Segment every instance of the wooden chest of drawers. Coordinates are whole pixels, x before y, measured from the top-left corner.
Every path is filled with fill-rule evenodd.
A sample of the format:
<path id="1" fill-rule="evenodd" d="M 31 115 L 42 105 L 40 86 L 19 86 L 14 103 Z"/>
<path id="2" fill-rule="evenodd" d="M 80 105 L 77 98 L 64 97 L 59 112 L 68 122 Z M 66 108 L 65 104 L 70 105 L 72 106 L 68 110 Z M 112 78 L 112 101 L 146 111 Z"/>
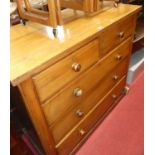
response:
<path id="1" fill-rule="evenodd" d="M 136 24 L 137 15 L 140 9 L 140 6 L 134 6 L 121 4 L 118 8 L 114 8 L 92 17 L 82 18 L 68 24 L 64 25 L 63 29 L 60 29 L 60 35 L 56 38 L 52 38 L 51 31 L 48 27 L 30 23 L 26 26 L 18 25 L 11 28 L 11 81 L 13 86 L 18 86 L 25 102 L 25 105 L 42 144 L 47 155 L 54 155 L 58 154 L 63 155 L 73 154 L 77 149 L 87 138 L 95 128 L 118 102 L 124 94 L 124 89 L 126 85 L 126 78 L 132 45 L 132 41 Z"/>

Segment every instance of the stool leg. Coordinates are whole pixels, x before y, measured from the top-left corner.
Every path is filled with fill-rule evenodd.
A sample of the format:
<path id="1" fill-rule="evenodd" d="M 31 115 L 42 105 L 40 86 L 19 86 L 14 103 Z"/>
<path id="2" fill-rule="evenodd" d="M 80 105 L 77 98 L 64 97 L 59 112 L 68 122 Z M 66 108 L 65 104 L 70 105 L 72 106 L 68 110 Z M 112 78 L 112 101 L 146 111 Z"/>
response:
<path id="1" fill-rule="evenodd" d="M 57 29 L 55 28 L 53 28 L 53 34 L 56 38 L 57 36 Z"/>
<path id="2" fill-rule="evenodd" d="M 114 4 L 114 8 L 115 6 L 117 8 L 119 4 L 120 1 L 119 0 L 115 0 Z"/>
<path id="3" fill-rule="evenodd" d="M 25 27 L 27 20 L 23 19 L 22 20 L 21 18 L 21 22 Z"/>

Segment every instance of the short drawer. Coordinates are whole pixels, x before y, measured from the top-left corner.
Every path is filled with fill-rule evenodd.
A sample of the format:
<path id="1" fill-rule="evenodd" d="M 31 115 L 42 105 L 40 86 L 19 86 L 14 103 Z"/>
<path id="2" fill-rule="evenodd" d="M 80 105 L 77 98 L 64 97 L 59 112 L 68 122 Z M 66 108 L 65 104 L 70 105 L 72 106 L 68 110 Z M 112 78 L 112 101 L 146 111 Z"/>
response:
<path id="1" fill-rule="evenodd" d="M 97 40 L 93 40 L 88 44 L 79 49 L 69 56 L 60 61 L 34 77 L 33 78 L 34 83 L 36 87 L 37 92 L 41 102 L 45 101 L 47 99 L 52 95 L 58 91 L 65 85 L 75 78 L 77 76 L 83 71 L 89 67 L 97 61 L 99 57 L 98 42 Z"/>
<path id="2" fill-rule="evenodd" d="M 80 103 L 63 117 L 61 119 L 54 123 L 54 125 L 50 127 L 51 132 L 54 138 L 56 145 L 77 123 L 83 119 L 86 114 L 87 116 L 87 114 L 106 94 L 106 93 L 112 89 L 122 77 L 126 75 L 128 66 L 128 58 L 125 58 L 122 63 L 117 66 L 104 78 L 96 85 L 94 89 L 92 89 L 88 95 L 83 99 L 82 103 Z"/>
<path id="3" fill-rule="evenodd" d="M 99 39 L 100 52 L 101 56 L 103 56 L 118 45 L 119 44 L 131 35 L 133 35 L 135 28 L 135 16 L 131 16 L 126 19 L 121 21 L 116 24 L 114 24 L 106 29 L 100 36 Z"/>
<path id="4" fill-rule="evenodd" d="M 49 125 L 53 124 L 57 121 L 62 118 L 73 108 L 77 105 L 81 103 L 88 97 L 90 93 L 95 87 L 99 82 L 101 80 L 106 76 L 110 73 L 109 72 L 125 59 L 129 54 L 130 52 L 131 38 L 129 38 L 125 41 L 118 47 L 101 60 L 88 70 L 81 75 L 67 86 L 60 92 L 50 99 L 44 104 L 42 106 L 45 117 Z"/>
<path id="5" fill-rule="evenodd" d="M 86 138 L 90 131 L 94 128 L 95 124 L 99 121 L 107 110 L 116 100 L 120 95 L 123 95 L 124 87 L 126 82 L 126 78 L 124 77 L 118 84 L 118 85 L 113 88 L 102 100 L 102 101 L 98 103 L 94 109 L 92 109 L 89 113 L 77 126 L 73 128 L 71 132 L 65 136 L 63 140 L 58 144 L 57 143 L 56 147 L 60 155 L 68 155 L 69 151 L 70 153 L 76 145 L 84 138 Z"/>

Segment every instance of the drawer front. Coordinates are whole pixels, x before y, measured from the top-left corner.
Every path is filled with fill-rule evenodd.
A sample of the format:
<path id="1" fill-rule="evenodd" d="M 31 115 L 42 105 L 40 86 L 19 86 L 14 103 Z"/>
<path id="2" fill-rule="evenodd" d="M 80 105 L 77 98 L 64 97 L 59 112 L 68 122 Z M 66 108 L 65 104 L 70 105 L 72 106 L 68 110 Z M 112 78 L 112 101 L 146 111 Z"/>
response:
<path id="1" fill-rule="evenodd" d="M 117 97 L 123 94 L 124 87 L 126 82 L 126 78 L 124 77 L 110 92 L 106 95 L 102 101 L 103 102 L 98 103 L 94 109 L 90 111 L 88 115 L 74 128 L 72 130 L 68 135 L 66 135 L 62 141 L 57 145 L 56 146 L 57 149 L 60 154 L 61 155 L 68 155 L 71 151 L 82 139 L 86 137 L 89 132 L 95 125 L 98 121 L 102 117 L 104 113 L 109 107 L 110 106 L 116 101 Z M 116 96 L 115 98 L 112 96 Z"/>
<path id="2" fill-rule="evenodd" d="M 90 69 L 86 72 L 82 74 L 79 78 L 74 81 L 64 89 L 60 92 L 58 93 L 52 98 L 44 104 L 42 106 L 45 116 L 46 119 L 49 125 L 53 124 L 57 121 L 62 118 L 73 108 L 77 105 L 81 103 L 88 97 L 90 93 L 95 87 L 99 82 L 101 80 L 106 76 L 107 76 L 110 71 L 114 68 L 115 68 L 117 64 L 121 63 L 129 53 L 130 49 L 131 42 L 131 38 L 130 38 L 124 42 L 107 56 L 96 64 Z M 118 58 L 119 55 L 119 60 Z"/>
<path id="3" fill-rule="evenodd" d="M 48 69 L 33 77 L 34 83 L 39 96 L 41 102 L 45 101 L 45 100 L 58 91 L 66 84 L 68 83 L 81 73 L 83 71 L 89 67 L 97 61 L 99 57 L 98 42 L 97 40 L 93 40 L 93 41 L 81 48 L 74 53 L 48 68 Z"/>
<path id="4" fill-rule="evenodd" d="M 55 123 L 54 125 L 50 127 L 51 132 L 54 138 L 56 144 L 58 144 L 61 139 L 80 121 L 81 121 L 86 114 L 98 103 L 101 98 L 103 98 L 110 89 L 115 85 L 116 85 L 119 80 L 125 75 L 126 75 L 128 66 L 128 57 L 111 72 L 97 84 L 93 90 L 89 93 L 87 97 L 83 99 L 82 103 L 79 103 L 73 110 L 69 112 L 62 118 L 56 122 Z"/>
<path id="5" fill-rule="evenodd" d="M 99 43 L 101 56 L 103 56 L 107 53 L 114 48 L 128 37 L 134 33 L 135 25 L 135 16 L 131 16 L 124 20 L 119 22 L 119 23 L 113 25 L 109 27 L 100 35 L 99 39 Z"/>

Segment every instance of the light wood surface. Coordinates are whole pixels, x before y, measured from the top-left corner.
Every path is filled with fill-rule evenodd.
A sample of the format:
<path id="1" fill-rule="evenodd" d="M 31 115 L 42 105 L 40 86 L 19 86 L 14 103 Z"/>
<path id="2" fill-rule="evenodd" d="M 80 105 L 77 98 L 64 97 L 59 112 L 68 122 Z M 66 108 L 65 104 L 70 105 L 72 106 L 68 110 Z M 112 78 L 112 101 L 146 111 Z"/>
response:
<path id="1" fill-rule="evenodd" d="M 72 54 L 66 58 L 50 67 L 46 70 L 37 75 L 38 76 L 33 77 L 34 82 L 37 89 L 38 94 L 40 98 L 41 102 L 48 98 L 62 88 L 71 81 L 75 78 L 79 76 L 79 74 L 98 61 L 99 57 L 98 42 L 98 40 L 95 40 L 93 41 L 81 48 L 76 51 Z M 78 72 L 74 71 L 72 67 L 75 63 L 80 65 L 82 67 L 81 68 Z"/>
<path id="2" fill-rule="evenodd" d="M 112 95 L 116 95 L 118 97 L 123 93 L 123 89 L 126 82 L 126 78 L 125 77 L 121 79 L 118 85 L 117 85 L 109 92 L 107 94 L 102 100 L 95 105 L 93 109 L 89 112 L 81 122 L 75 126 L 69 134 L 65 136 L 63 140 L 57 145 L 56 144 L 56 148 L 58 148 L 58 152 L 63 155 L 68 155 L 68 152 L 69 154 L 71 148 L 73 149 L 78 142 L 85 137 L 90 130 L 103 114 L 108 108 L 116 99 L 113 98 Z M 81 130 L 83 130 L 83 133 L 81 133 Z"/>
<path id="3" fill-rule="evenodd" d="M 27 79 L 26 81 L 19 85 L 19 88 L 21 93 L 24 100 L 25 105 L 30 116 L 37 133 L 39 136 L 42 144 L 45 150 L 45 153 L 48 155 L 55 155 L 57 154 L 55 149 L 53 147 L 54 143 L 53 138 L 50 133 L 43 114 L 41 107 L 39 106 L 39 102 L 37 98 L 37 96 L 34 90 L 34 86 L 32 81 L 31 79 Z"/>
<path id="4" fill-rule="evenodd" d="M 105 96 L 108 91 L 110 91 L 111 88 L 116 85 L 116 84 L 127 72 L 128 62 L 125 58 L 125 60 L 115 68 L 104 78 L 100 81 L 98 83 L 93 89 L 89 91 L 89 93 L 79 104 L 69 111 L 66 112 L 65 116 L 64 116 L 59 120 L 53 124 L 50 128 L 56 144 L 58 144 L 63 137 L 80 121 L 81 121 L 86 114 L 96 105 L 103 96 Z M 79 111 L 83 113 L 82 116 L 77 115 L 77 111 Z M 114 80 L 113 78 L 114 76 L 118 76 L 118 79 Z"/>
<path id="5" fill-rule="evenodd" d="M 68 88 L 63 89 L 53 97 L 44 104 L 42 105 L 47 121 L 49 125 L 54 122 L 61 117 L 62 118 L 64 117 L 67 112 L 85 99 L 89 93 L 90 92 L 91 92 L 94 86 L 104 77 L 109 73 L 111 69 L 112 69 L 118 64 L 128 55 L 129 55 L 130 51 L 131 42 L 131 38 L 129 38 L 119 46 L 111 52 L 105 57 L 96 64 L 89 70 L 84 73 L 80 76 L 74 81 L 70 83 L 67 87 Z M 83 94 L 79 97 L 75 97 L 73 94 L 74 89 L 77 89 L 75 88 L 80 88 L 83 92 Z M 121 55 L 122 57 L 122 59 L 121 60 L 117 60 L 116 57 L 117 55 Z"/>
<path id="6" fill-rule="evenodd" d="M 37 24 L 32 24 L 28 22 L 26 26 L 20 25 L 16 25 L 18 26 L 11 27 L 10 33 L 11 45 L 10 44 L 11 52 L 11 63 L 10 65 L 11 71 L 10 75 L 11 81 L 14 86 L 19 84 L 21 82 L 44 69 L 71 53 L 76 49 L 85 44 L 96 37 L 101 33 L 106 30 L 106 28 L 112 24 L 112 23 L 117 22 L 121 19 L 135 13 L 139 11 L 141 7 L 139 6 L 134 6 L 122 4 L 117 8 L 113 8 L 109 10 L 99 14 L 93 17 L 84 17 L 76 20 L 76 21 L 66 24 L 58 30 L 58 38 L 53 38 L 52 29 L 48 27 Z"/>

